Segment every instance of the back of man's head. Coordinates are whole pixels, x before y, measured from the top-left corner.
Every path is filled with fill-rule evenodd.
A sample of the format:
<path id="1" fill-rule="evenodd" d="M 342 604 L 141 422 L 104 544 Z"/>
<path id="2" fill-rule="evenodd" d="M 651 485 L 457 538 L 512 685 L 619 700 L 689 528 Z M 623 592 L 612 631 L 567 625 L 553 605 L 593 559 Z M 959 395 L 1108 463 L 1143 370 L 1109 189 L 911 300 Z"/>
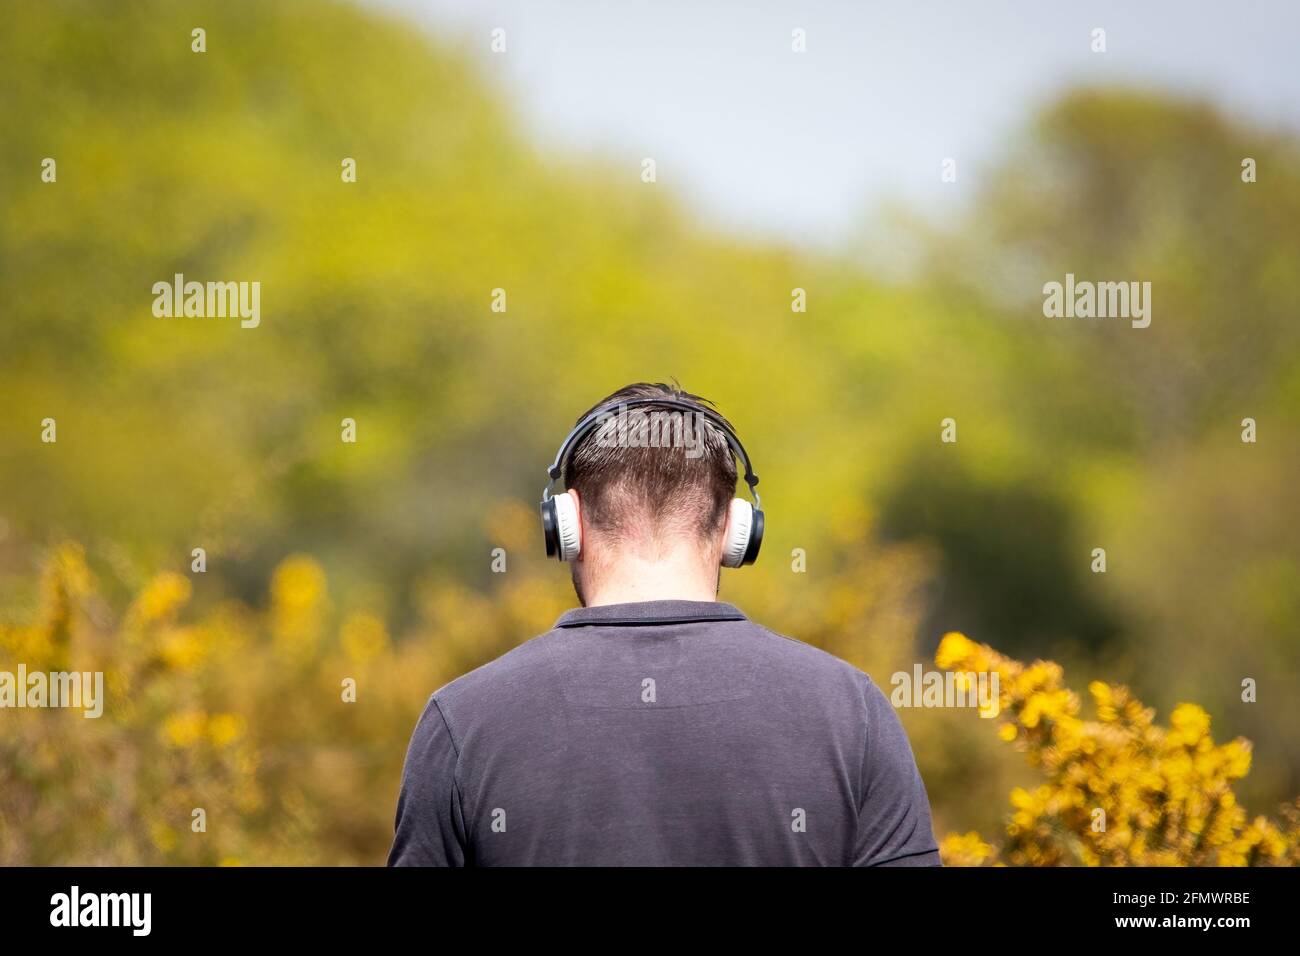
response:
<path id="1" fill-rule="evenodd" d="M 645 558 L 676 548 L 686 541 L 699 546 L 702 553 L 714 553 L 718 547 L 737 480 L 736 464 L 724 432 L 696 410 L 705 410 L 721 419 L 711 402 L 672 385 L 637 383 L 623 387 L 594 405 L 579 421 L 594 413 L 604 412 L 603 422 L 571 451 L 564 483 L 579 495 L 583 515 L 584 545 L 595 544 L 606 552 L 629 552 Z M 686 410 L 675 404 L 656 404 L 654 399 L 687 404 Z"/>

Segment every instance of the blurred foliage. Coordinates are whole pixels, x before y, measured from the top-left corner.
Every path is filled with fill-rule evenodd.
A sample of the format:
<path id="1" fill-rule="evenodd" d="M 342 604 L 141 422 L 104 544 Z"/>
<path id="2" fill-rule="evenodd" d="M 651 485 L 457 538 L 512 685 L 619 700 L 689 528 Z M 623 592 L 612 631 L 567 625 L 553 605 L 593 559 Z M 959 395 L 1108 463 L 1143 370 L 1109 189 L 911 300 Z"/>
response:
<path id="1" fill-rule="evenodd" d="M 1171 712 L 1169 729 L 1154 724 L 1154 710 L 1143 706 L 1126 687 L 1094 681 L 1088 686 L 1096 711 L 1096 720 L 1081 719 L 1079 696 L 1064 686 L 1061 666 L 1040 659 L 1027 667 L 953 631 L 943 638 L 934 661 L 947 672 L 999 675 L 1001 717 L 999 737 L 1014 744 L 1047 781 L 1031 790 L 1016 787 L 1010 798 L 1013 809 L 1005 828 L 1006 841 L 999 850 L 984 842 L 975 831 L 947 836 L 940 844 L 945 864 L 974 865 L 1003 862 L 1021 866 L 1087 865 L 1092 866 L 1198 866 L 1297 865 L 1300 861 L 1300 799 L 1283 808 L 1285 830 L 1261 815 L 1250 820 L 1232 790 L 1251 768 L 1251 744 L 1242 737 L 1217 746 L 1210 735 L 1210 715 L 1197 704 L 1180 703 Z"/>
<path id="2" fill-rule="evenodd" d="M 532 636 L 538 614 L 555 620 L 569 603 L 536 572 L 503 573 L 486 593 L 448 580 L 429 582 L 419 596 L 419 622 L 408 635 L 390 635 L 382 615 L 368 608 L 340 609 L 320 564 L 305 555 L 289 556 L 274 570 L 265 606 L 252 608 L 231 599 L 196 613 L 192 577 L 171 572 L 158 573 L 121 609 L 107 600 L 81 546 L 66 542 L 50 552 L 39 581 L 40 602 L 30 619 L 0 626 L 0 661 L 22 661 L 29 671 L 104 671 L 107 702 L 102 717 L 88 720 L 79 709 L 6 709 L 0 744 L 0 865 L 101 864 L 375 864 L 383 861 L 389 843 L 405 744 L 431 690 Z M 905 658 L 917 617 L 914 556 L 904 548 L 880 547 L 843 555 L 856 585 L 830 579 L 817 597 L 830 611 L 820 625 L 838 654 L 872 668 Z M 521 547 L 536 534 L 533 509 L 506 501 L 493 511 L 495 530 L 510 547 Z M 776 621 L 792 630 L 803 618 L 793 606 Z M 195 809 L 203 809 L 204 829 L 195 831 Z"/>
<path id="3" fill-rule="evenodd" d="M 754 454 L 770 525 L 761 563 L 723 578 L 723 596 L 768 625 L 845 657 L 885 683 L 957 629 L 1027 659 L 1050 656 L 1088 678 L 1124 683 L 1162 710 L 1198 699 L 1228 733 L 1255 741 L 1255 771 L 1238 786 L 1243 805 L 1269 807 L 1300 790 L 1300 508 L 1294 488 L 1300 469 L 1300 149 L 1293 134 L 1253 127 L 1204 104 L 1135 90 L 1080 90 L 1044 107 L 988 169 L 963 177 L 970 204 L 939 223 L 908 215 L 885 239 L 918 251 L 912 275 L 880 279 L 867 245 L 831 256 L 705 231 L 666 186 L 641 184 L 635 162 L 540 154 L 509 103 L 470 54 L 396 19 L 340 3 L 55 0 L 7 7 L 0 52 L 0 622 L 6 626 L 0 669 L 39 651 L 117 673 L 112 717 L 6 713 L 1 798 L 0 859 L 15 860 L 339 862 L 382 858 L 403 748 L 419 708 L 440 682 L 547 628 L 570 598 L 566 576 L 542 558 L 532 505 L 555 447 L 580 409 L 628 381 L 672 379 L 719 402 Z M 1000 801 L 1026 770 L 963 712 L 903 712 L 942 830 L 996 827 Z M 1064 276 L 1153 282 L 1153 325 L 1043 319 L 1041 285 Z M 152 317 L 152 285 L 179 272 L 189 278 L 262 282 L 262 323 Z M 221 838 L 157 846 L 155 822 L 183 837 L 192 805 L 223 808 Z M 66 540 L 81 541 L 89 591 L 62 583 Z M 357 704 L 336 704 L 341 670 L 361 675 Z M 1244 707 L 1236 694 L 1243 676 L 1258 679 L 1259 703 Z M 939 446 L 940 420 L 957 419 L 959 443 Z M 1238 440 L 1244 416 L 1260 422 L 1257 445 Z M 1259 161 L 1259 183 L 1240 182 L 1243 156 Z M 1108 573 L 1087 572 L 1096 546 L 1108 549 Z M 491 574 L 492 548 L 508 549 L 508 574 Z M 58 159 L 58 183 L 40 182 L 41 158 Z M 207 549 L 208 573 L 189 574 L 194 547 Z M 342 418 L 357 420 L 357 444 L 338 441 Z M 793 288 L 808 289 L 808 313 L 789 311 Z M 58 443 L 38 440 L 44 417 L 58 420 Z M 207 53 L 190 52 L 190 30 L 207 29 Z M 357 159 L 358 182 L 340 182 L 343 158 Z M 145 604 L 171 604 L 175 619 L 141 612 Z M 507 290 L 507 312 L 490 311 L 494 288 Z M 793 549 L 807 553 L 807 573 L 791 573 Z"/>

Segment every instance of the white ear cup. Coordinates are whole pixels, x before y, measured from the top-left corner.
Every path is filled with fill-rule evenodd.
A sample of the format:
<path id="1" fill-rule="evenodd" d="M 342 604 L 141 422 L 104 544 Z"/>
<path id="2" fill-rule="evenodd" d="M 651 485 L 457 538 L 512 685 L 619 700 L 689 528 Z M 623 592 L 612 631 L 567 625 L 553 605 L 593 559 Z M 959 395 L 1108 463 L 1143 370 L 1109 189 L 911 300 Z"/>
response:
<path id="1" fill-rule="evenodd" d="M 721 565 L 732 569 L 741 567 L 749 544 L 753 520 L 753 508 L 749 501 L 739 498 L 733 498 L 730 505 L 728 531 L 722 554 Z"/>
<path id="2" fill-rule="evenodd" d="M 556 532 L 559 545 L 558 559 L 566 562 L 576 560 L 581 548 L 581 531 L 576 504 L 571 494 L 567 491 L 554 497 L 556 520 Z"/>

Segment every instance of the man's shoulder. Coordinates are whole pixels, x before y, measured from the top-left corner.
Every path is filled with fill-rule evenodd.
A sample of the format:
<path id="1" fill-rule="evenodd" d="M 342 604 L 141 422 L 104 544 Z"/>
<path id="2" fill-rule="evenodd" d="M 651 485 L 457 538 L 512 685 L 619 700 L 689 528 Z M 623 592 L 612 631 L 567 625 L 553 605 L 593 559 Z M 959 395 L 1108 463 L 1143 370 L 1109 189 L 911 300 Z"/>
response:
<path id="1" fill-rule="evenodd" d="M 871 678 L 855 666 L 816 646 L 780 633 L 749 619 L 716 623 L 712 634 L 730 645 L 736 656 L 744 656 L 753 667 L 767 671 L 772 677 L 820 687 L 823 691 L 837 689 L 857 699 L 872 685 Z M 562 663 L 567 648 L 564 642 L 565 628 L 556 627 L 521 643 L 509 651 L 453 680 L 436 691 L 432 696 L 440 705 L 459 709 L 484 705 L 537 688 L 539 682 L 555 677 L 556 654 Z"/>
<path id="2" fill-rule="evenodd" d="M 557 632 L 553 629 L 528 639 L 492 660 L 473 669 L 447 683 L 433 693 L 433 700 L 444 705 L 468 702 L 494 695 L 516 684 L 521 680 L 535 676 L 539 668 L 548 667 L 543 641 Z"/>
<path id="3" fill-rule="evenodd" d="M 851 664 L 823 649 L 800 639 L 785 635 L 757 622 L 747 620 L 742 623 L 749 628 L 755 640 L 755 646 L 776 657 L 808 669 L 838 675 L 869 679 L 866 674 Z"/>
<path id="4" fill-rule="evenodd" d="M 789 680 L 820 688 L 823 692 L 839 690 L 841 698 L 860 705 L 868 695 L 881 693 L 868 674 L 852 664 L 816 646 L 773 630 L 761 624 L 746 622 L 757 639 L 752 643 L 764 656 L 771 668 Z"/>

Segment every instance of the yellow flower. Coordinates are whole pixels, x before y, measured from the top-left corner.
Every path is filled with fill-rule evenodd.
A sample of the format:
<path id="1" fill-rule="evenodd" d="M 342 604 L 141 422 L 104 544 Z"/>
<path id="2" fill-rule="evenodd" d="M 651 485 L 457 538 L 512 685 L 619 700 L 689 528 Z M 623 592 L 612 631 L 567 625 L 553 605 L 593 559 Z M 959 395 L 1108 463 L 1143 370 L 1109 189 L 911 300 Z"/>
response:
<path id="1" fill-rule="evenodd" d="M 217 748 L 223 748 L 243 734 L 245 726 L 242 716 L 226 713 L 214 715 L 207 723 L 207 734 Z"/>
<path id="2" fill-rule="evenodd" d="M 159 654 L 163 661 L 171 668 L 185 672 L 192 672 L 196 670 L 206 655 L 206 645 L 199 631 L 194 628 L 178 628 L 169 630 L 161 639 Z"/>
<path id="3" fill-rule="evenodd" d="M 946 670 L 954 668 L 968 660 L 979 649 L 976 644 L 959 632 L 948 632 L 943 636 L 935 656 L 936 665 L 940 668 Z"/>
<path id="4" fill-rule="evenodd" d="M 190 747 L 196 745 L 202 737 L 205 729 L 206 719 L 202 711 L 191 711 L 170 715 L 164 722 L 161 732 L 162 739 L 171 747 L 178 749 Z"/>
<path id="5" fill-rule="evenodd" d="M 324 572 L 314 560 L 305 556 L 294 556 L 283 561 L 274 572 L 271 588 L 273 633 L 277 646 L 296 654 L 301 654 L 313 648 L 318 638 L 326 602 L 326 580 Z"/>
<path id="6" fill-rule="evenodd" d="M 170 616 L 188 601 L 191 595 L 191 585 L 188 579 L 179 574 L 171 572 L 165 572 L 155 576 L 136 599 L 135 611 L 143 623 L 155 622 Z"/>
<path id="7" fill-rule="evenodd" d="M 1210 717 L 1204 709 L 1197 705 L 1189 703 L 1181 703 L 1176 706 L 1171 714 L 1170 721 L 1171 725 L 1178 733 L 1183 741 L 1189 744 L 1195 743 L 1208 734 L 1210 726 Z"/>
<path id="8" fill-rule="evenodd" d="M 308 612 L 317 606 L 324 599 L 326 582 L 324 573 L 319 564 L 309 557 L 298 555 L 284 560 L 274 572 L 271 589 L 273 607 L 277 612 L 291 614 Z"/>
<path id="9" fill-rule="evenodd" d="M 1252 747 L 1249 741 L 1239 738 L 1224 745 L 1223 752 L 1225 758 L 1224 773 L 1228 778 L 1237 779 L 1247 776 L 1252 762 Z"/>
<path id="10" fill-rule="evenodd" d="M 963 835 L 949 834 L 940 843 L 939 850 L 941 858 L 946 865 L 955 866 L 977 866 L 994 855 L 994 848 L 982 840 L 977 832 L 971 831 Z"/>

